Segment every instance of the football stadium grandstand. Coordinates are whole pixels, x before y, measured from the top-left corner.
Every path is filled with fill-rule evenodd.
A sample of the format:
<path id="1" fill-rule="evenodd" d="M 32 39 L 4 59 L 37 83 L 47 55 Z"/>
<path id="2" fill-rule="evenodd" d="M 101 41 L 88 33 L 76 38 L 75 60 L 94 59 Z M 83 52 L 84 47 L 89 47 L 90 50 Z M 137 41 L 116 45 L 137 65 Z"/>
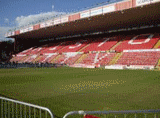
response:
<path id="1" fill-rule="evenodd" d="M 110 2 L 104 5 L 78 12 L 60 16 L 44 21 L 30 25 L 19 28 L 17 28 L 12 31 L 6 33 L 6 37 L 15 39 L 14 49 L 14 53 L 10 61 L 11 63 L 26 64 L 49 64 L 60 65 L 65 66 L 64 69 L 69 68 L 73 69 L 80 68 L 86 69 L 90 68 L 101 69 L 105 69 L 105 72 L 114 70 L 115 68 L 117 72 L 123 70 L 129 73 L 133 69 L 138 72 L 137 69 L 142 73 L 145 71 L 143 70 L 159 72 L 160 68 L 160 0 L 122 0 L 120 1 Z M 98 116 L 91 116 L 86 114 L 115 114 L 112 116 L 116 117 L 115 113 L 123 114 L 132 113 L 141 113 L 145 114 L 143 117 L 148 113 L 154 112 L 151 117 L 156 118 L 156 112 L 160 111 L 153 110 L 136 111 L 135 109 L 130 111 L 96 111 L 92 109 L 92 111 L 78 111 L 70 112 L 65 110 L 70 113 L 61 115 L 59 116 L 69 117 L 66 115 L 77 114 L 83 114 L 85 118 L 98 118 Z M 54 110 L 49 111 L 50 110 L 43 108 L 40 109 L 48 111 L 50 114 L 54 114 Z M 13 100 L 5 98 L 1 98 L 3 105 L 3 100 L 8 100 L 11 102 Z M 37 109 L 41 107 L 38 106 L 32 106 Z M 20 102 L 14 100 L 15 104 Z M 2 106 L 1 112 L 3 110 L 5 106 Z M 28 103 L 20 103 L 23 105 Z M 5 115 L 6 111 L 4 110 L 5 113 L 1 113 Z M 57 110 L 56 114 L 57 113 L 61 113 Z M 156 103 L 160 106 L 159 102 Z M 137 117 L 136 116 L 129 116 L 131 117 Z M 159 109 L 158 107 L 153 109 Z M 124 108 L 123 110 L 129 110 Z M 57 115 L 53 117 L 59 117 Z M 123 117 L 127 117 L 124 114 Z"/>

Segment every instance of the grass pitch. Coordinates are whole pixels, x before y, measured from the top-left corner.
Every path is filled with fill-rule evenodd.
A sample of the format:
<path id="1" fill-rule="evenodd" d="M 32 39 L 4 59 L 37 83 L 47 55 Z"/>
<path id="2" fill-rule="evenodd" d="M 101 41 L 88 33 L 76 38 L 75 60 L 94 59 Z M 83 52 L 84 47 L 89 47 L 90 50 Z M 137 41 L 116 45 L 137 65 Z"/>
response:
<path id="1" fill-rule="evenodd" d="M 0 69 L 0 95 L 26 102 L 43 106 L 48 107 L 54 113 L 57 118 L 62 118 L 67 112 L 72 111 L 83 110 L 87 111 L 98 110 L 104 111 L 102 110 L 129 110 L 152 109 L 156 109 L 160 108 L 160 71 L 136 70 L 110 70 L 102 69 L 72 68 L 62 67 L 64 68 L 38 68 L 4 69 Z M 74 118 L 77 116 L 73 116 Z"/>

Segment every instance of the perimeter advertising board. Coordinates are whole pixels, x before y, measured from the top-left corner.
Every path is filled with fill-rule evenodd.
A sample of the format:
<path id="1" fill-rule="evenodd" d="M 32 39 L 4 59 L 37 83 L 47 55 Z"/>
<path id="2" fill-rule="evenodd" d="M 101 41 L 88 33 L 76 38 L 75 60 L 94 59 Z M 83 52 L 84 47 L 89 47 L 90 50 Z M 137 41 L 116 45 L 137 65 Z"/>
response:
<path id="1" fill-rule="evenodd" d="M 89 10 L 87 11 L 81 12 L 80 14 L 80 18 L 83 18 L 90 17 L 90 11 Z"/>
<path id="2" fill-rule="evenodd" d="M 61 17 L 61 23 L 69 22 L 68 21 L 68 16 L 63 16 L 65 17 Z"/>
<path id="3" fill-rule="evenodd" d="M 139 6 L 148 4 L 160 1 L 160 0 L 136 0 L 136 6 Z"/>
<path id="4" fill-rule="evenodd" d="M 160 0 L 152 0 L 151 3 L 158 2 L 160 2 Z"/>
<path id="5" fill-rule="evenodd" d="M 102 6 L 101 8 L 91 9 L 91 16 L 99 15 L 102 14 Z"/>
<path id="6" fill-rule="evenodd" d="M 78 13 L 76 14 L 70 15 L 69 17 L 69 21 L 74 21 L 80 19 L 80 13 Z"/>
<path id="7" fill-rule="evenodd" d="M 32 31 L 33 30 L 33 26 L 29 26 L 28 31 Z"/>
<path id="8" fill-rule="evenodd" d="M 116 6 L 116 11 L 127 9 L 131 8 L 132 6 L 132 2 L 130 1 L 126 1 L 118 3 L 114 6 Z"/>
<path id="9" fill-rule="evenodd" d="M 47 21 L 46 22 L 46 27 L 51 26 L 54 24 L 53 21 L 54 20 L 49 20 Z"/>
<path id="10" fill-rule="evenodd" d="M 45 22 L 41 22 L 43 23 L 40 23 L 40 28 L 42 28 L 46 27 L 46 23 Z"/>
<path id="11" fill-rule="evenodd" d="M 103 6 L 103 13 L 107 13 L 115 11 L 115 5 L 110 5 L 112 6 Z"/>
<path id="12" fill-rule="evenodd" d="M 23 32 L 28 32 L 28 27 L 26 28 L 25 29 L 24 27 Z"/>
<path id="13" fill-rule="evenodd" d="M 34 31 L 35 30 L 38 30 L 40 28 L 40 24 L 37 24 L 33 26 Z"/>
<path id="14" fill-rule="evenodd" d="M 24 33 L 24 29 L 20 29 L 20 33 Z"/>
<path id="15" fill-rule="evenodd" d="M 20 34 L 20 30 L 18 30 L 16 31 L 15 32 L 16 35 Z"/>
<path id="16" fill-rule="evenodd" d="M 59 24 L 61 23 L 61 19 L 59 18 L 55 18 L 54 21 L 54 25 Z"/>
<path id="17" fill-rule="evenodd" d="M 136 6 L 145 5 L 146 4 L 150 4 L 150 0 L 136 0 Z"/>

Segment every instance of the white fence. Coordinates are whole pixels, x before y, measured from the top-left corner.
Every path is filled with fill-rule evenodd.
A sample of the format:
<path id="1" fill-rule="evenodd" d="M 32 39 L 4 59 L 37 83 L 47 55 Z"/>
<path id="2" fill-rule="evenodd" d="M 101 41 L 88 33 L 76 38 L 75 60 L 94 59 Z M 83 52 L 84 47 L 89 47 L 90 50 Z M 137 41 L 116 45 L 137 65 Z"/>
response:
<path id="1" fill-rule="evenodd" d="M 48 108 L 39 106 L 37 105 L 30 104 L 28 103 L 15 100 L 3 97 L 0 97 L 0 118 L 55 118 L 52 112 Z M 63 117 L 63 118 L 67 118 L 71 115 L 82 115 L 93 114 L 97 114 L 102 115 L 99 117 L 104 118 L 102 117 L 107 118 L 122 118 L 120 117 L 127 118 L 152 118 L 150 117 L 156 118 L 160 117 L 160 109 L 151 109 L 149 110 L 136 110 L 118 111 L 73 111 L 66 113 Z"/>
<path id="2" fill-rule="evenodd" d="M 0 117 L 3 118 L 54 118 L 54 116 L 52 112 L 47 108 L 46 107 L 42 107 L 40 106 L 27 103 L 15 100 L 3 97 L 0 97 L 0 107 L 1 111 L 0 112 L 1 116 Z"/>

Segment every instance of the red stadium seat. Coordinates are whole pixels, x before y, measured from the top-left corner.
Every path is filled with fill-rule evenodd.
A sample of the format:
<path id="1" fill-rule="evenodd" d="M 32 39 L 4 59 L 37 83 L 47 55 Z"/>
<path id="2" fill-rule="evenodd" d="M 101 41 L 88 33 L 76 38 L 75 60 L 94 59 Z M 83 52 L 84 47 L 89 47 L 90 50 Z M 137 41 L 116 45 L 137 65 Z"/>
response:
<path id="1" fill-rule="evenodd" d="M 159 36 L 152 34 L 143 34 L 141 35 L 127 36 L 125 40 L 123 41 L 121 41 L 123 42 L 114 49 L 118 52 L 120 52 L 124 50 L 128 50 L 139 49 L 152 49 L 157 42 L 158 42 L 159 38 Z"/>
<path id="2" fill-rule="evenodd" d="M 157 63 L 159 58 L 160 58 L 160 52 L 158 51 L 151 51 L 147 52 L 123 52 L 123 54 L 119 60 L 118 60 L 116 64 L 125 65 L 143 65 L 156 66 Z"/>
<path id="3" fill-rule="evenodd" d="M 42 52 L 41 50 L 41 54 L 48 53 L 54 53 L 62 48 L 64 47 L 62 46 L 64 46 L 62 42 L 61 43 L 57 43 L 53 44 L 53 43 L 50 44 L 46 47 L 45 48 Z"/>
<path id="4" fill-rule="evenodd" d="M 67 42 L 67 43 L 62 50 L 58 51 L 58 53 L 71 52 L 78 52 L 78 51 L 89 43 L 89 41 L 85 40 L 80 40 L 78 41 L 73 41 Z"/>
<path id="5" fill-rule="evenodd" d="M 60 63 L 60 64 L 64 63 L 68 65 L 74 64 L 75 61 L 79 58 L 81 58 L 79 57 L 83 54 L 79 54 L 69 53 L 71 54 L 67 53 L 69 54 L 64 54 L 60 55 L 60 57 L 53 62 L 56 63 Z"/>
<path id="6" fill-rule="evenodd" d="M 111 37 L 107 38 L 100 38 L 93 42 L 87 47 L 83 50 L 82 49 L 83 52 L 92 51 L 104 51 L 108 50 L 114 46 L 118 41 L 122 39 L 121 37 Z"/>

